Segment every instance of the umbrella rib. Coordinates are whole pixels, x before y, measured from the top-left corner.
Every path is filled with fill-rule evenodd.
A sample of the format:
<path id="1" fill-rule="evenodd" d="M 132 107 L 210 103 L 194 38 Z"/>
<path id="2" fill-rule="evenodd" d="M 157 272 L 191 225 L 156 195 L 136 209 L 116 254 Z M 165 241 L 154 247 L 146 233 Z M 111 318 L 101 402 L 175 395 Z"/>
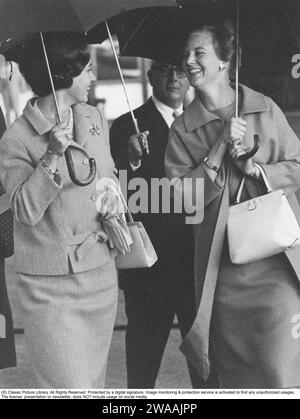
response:
<path id="1" fill-rule="evenodd" d="M 300 49 L 300 40 L 297 34 L 296 30 L 292 21 L 291 20 L 289 15 L 286 10 L 283 9 L 283 12 L 285 15 L 288 23 L 291 28 L 293 34 L 297 43 L 297 44 Z"/>
<path id="2" fill-rule="evenodd" d="M 146 21 L 151 15 L 157 7 L 153 7 L 146 15 L 142 20 L 140 23 L 129 38 L 120 52 L 120 55 L 122 55 L 124 51 L 127 47 L 136 34 L 144 24 Z"/>

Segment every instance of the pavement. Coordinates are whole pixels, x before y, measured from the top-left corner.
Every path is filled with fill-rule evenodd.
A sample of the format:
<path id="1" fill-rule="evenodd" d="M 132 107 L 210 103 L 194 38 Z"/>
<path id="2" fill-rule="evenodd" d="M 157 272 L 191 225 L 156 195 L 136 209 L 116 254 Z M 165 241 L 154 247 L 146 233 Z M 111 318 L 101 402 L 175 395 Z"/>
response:
<path id="1" fill-rule="evenodd" d="M 181 341 L 179 331 L 174 328 L 171 332 L 161 367 L 156 386 L 157 389 L 189 389 L 191 387 L 186 364 L 184 357 L 178 349 Z M 119 297 L 119 303 L 115 329 L 110 352 L 108 365 L 106 389 L 126 389 L 125 341 L 125 337 L 126 317 L 124 311 L 124 301 L 123 294 L 120 290 Z M 16 368 L 9 369 L 0 371 L 0 389 L 31 389 L 36 387 L 33 371 L 29 359 L 24 336 L 22 333 L 17 333 L 16 338 L 17 360 L 18 364 Z M 14 259 L 13 257 L 6 260 L 6 272 L 9 295 L 13 313 L 15 329 L 19 331 L 23 328 L 16 289 L 16 277 L 14 267 Z"/>

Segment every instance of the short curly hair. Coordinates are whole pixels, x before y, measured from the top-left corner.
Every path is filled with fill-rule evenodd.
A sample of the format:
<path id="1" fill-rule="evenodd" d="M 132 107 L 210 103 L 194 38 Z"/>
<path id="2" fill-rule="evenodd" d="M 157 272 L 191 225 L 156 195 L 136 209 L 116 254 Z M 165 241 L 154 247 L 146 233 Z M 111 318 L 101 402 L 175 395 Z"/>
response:
<path id="1" fill-rule="evenodd" d="M 67 89 L 71 87 L 73 83 L 73 78 L 78 76 L 88 64 L 90 57 L 85 35 L 79 33 L 63 32 L 50 32 L 43 35 L 53 79 L 55 90 Z M 48 96 L 52 91 L 41 40 L 40 35 L 34 35 L 24 46 L 19 62 L 20 71 L 31 88 L 36 95 L 41 97 Z"/>

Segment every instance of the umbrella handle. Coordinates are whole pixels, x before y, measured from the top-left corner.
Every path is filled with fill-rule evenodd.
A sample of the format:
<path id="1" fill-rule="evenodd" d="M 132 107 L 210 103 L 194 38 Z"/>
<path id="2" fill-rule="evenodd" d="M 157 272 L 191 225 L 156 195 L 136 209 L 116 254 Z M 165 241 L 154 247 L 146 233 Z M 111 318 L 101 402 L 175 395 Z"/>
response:
<path id="1" fill-rule="evenodd" d="M 254 145 L 252 149 L 248 152 L 239 157 L 239 159 L 237 160 L 243 161 L 247 160 L 251 158 L 256 154 L 259 149 L 260 145 L 260 140 L 258 135 L 254 135 Z"/>
<path id="2" fill-rule="evenodd" d="M 92 183 L 96 176 L 96 162 L 94 158 L 89 158 L 90 173 L 89 174 L 87 178 L 83 180 L 79 180 L 76 175 L 74 164 L 70 148 L 67 148 L 65 152 L 65 157 L 70 177 L 73 183 L 79 186 L 84 187 L 82 186 L 87 186 Z"/>

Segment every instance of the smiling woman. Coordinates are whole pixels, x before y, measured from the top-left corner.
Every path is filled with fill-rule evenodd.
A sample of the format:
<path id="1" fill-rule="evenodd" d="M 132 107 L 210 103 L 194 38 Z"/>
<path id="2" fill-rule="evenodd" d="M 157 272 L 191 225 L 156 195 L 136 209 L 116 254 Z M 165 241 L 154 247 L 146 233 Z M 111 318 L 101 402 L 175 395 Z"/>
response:
<path id="1" fill-rule="evenodd" d="M 42 388 L 104 388 L 107 360 L 116 312 L 117 300 L 117 276 L 114 258 L 115 254 L 108 245 L 101 218 L 95 204 L 98 195 L 97 181 L 103 177 L 114 179 L 114 163 L 110 155 L 107 124 L 99 110 L 86 104 L 91 83 L 94 79 L 85 37 L 75 33 L 49 33 L 44 36 L 62 122 L 57 124 L 56 109 L 39 36 L 34 37 L 25 47 L 19 68 L 37 96 L 29 101 L 22 116 L 18 118 L 5 134 L 0 144 L 0 178 L 10 198 L 15 220 L 15 257 L 18 275 L 18 288 L 22 307 L 25 334 L 38 385 Z M 73 150 L 73 157 L 80 176 L 86 176 L 88 169 L 88 155 L 93 156 L 97 163 L 97 174 L 94 180 L 84 187 L 79 188 L 70 180 L 63 154 L 69 145 Z M 109 209 L 103 216 L 110 216 Z"/>
<path id="2" fill-rule="evenodd" d="M 195 227 L 195 267 L 199 309 L 194 325 L 182 344 L 182 349 L 204 378 L 208 378 L 211 364 L 216 368 L 221 388 L 292 388 L 300 386 L 300 341 L 295 338 L 295 314 L 299 313 L 300 307 L 299 278 L 299 249 L 293 249 L 293 254 L 287 252 L 268 258 L 261 257 L 257 262 L 238 265 L 232 262 L 229 251 L 227 228 L 229 206 L 234 204 L 241 181 L 245 179 L 246 187 L 243 192 L 242 202 L 267 193 L 258 166 L 266 173 L 273 190 L 283 190 L 298 217 L 300 210 L 294 194 L 300 187 L 300 142 L 290 127 L 283 113 L 271 99 L 242 85 L 238 85 L 238 93 L 231 83 L 232 71 L 235 67 L 236 45 L 236 36 L 229 26 L 224 23 L 220 25 L 203 26 L 190 33 L 185 46 L 183 64 L 190 82 L 196 88 L 196 98 L 183 115 L 175 121 L 171 130 L 165 159 L 167 175 L 171 178 L 190 179 L 202 179 L 205 183 L 205 213 L 203 222 Z M 242 161 L 238 158 L 252 146 L 254 135 L 259 135 L 263 143 L 255 156 Z M 239 118 L 235 117 L 235 96 L 239 96 Z"/>

